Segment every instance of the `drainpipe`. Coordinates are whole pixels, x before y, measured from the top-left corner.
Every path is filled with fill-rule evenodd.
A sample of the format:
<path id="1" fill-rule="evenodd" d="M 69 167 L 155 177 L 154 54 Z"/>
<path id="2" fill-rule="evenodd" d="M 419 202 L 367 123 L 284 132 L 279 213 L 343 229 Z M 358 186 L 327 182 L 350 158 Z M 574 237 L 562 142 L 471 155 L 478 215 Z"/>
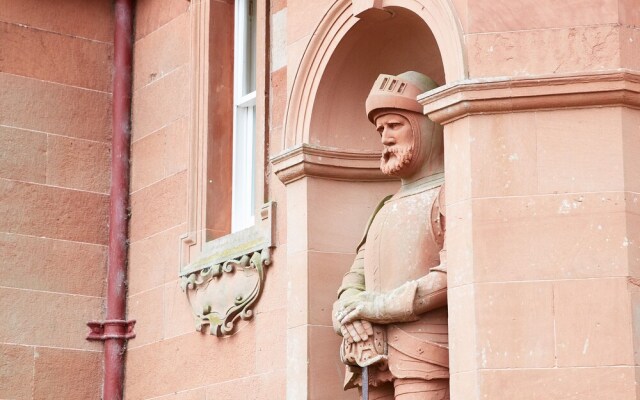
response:
<path id="1" fill-rule="evenodd" d="M 132 50 L 133 0 L 115 0 L 114 68 L 112 110 L 112 145 L 110 201 L 110 211 L 106 308 L 106 321 L 95 321 L 87 323 L 91 331 L 86 339 L 104 341 L 104 377 L 103 400 L 123 400 L 124 372 L 124 358 L 126 350 L 126 341 L 136 336 L 132 329 L 136 320 L 126 321 L 126 279 L 129 176 L 131 98 Z"/>

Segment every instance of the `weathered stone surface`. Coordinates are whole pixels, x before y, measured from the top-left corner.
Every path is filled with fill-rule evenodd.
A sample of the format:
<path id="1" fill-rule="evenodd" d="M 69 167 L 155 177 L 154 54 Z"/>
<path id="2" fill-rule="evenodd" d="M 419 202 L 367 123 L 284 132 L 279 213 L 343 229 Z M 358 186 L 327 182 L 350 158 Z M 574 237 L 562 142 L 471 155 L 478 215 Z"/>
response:
<path id="1" fill-rule="evenodd" d="M 111 74 L 113 49 L 110 43 L 98 42 L 86 39 L 69 36 L 18 25 L 0 22 L 0 34 L 3 38 L 2 48 L 3 56 L 0 60 L 0 69 L 4 72 L 27 77 L 106 92 L 111 92 Z"/>
<path id="2" fill-rule="evenodd" d="M 0 177 L 10 179 L 38 183 L 44 183 L 46 178 L 46 169 L 47 135 L 43 133 L 0 126 Z"/>
<path id="3" fill-rule="evenodd" d="M 86 324 L 88 321 L 101 319 L 102 315 L 103 299 L 99 297 L 94 297 L 9 288 L 0 288 L 0 318 L 3 322 L 0 326 L 0 342 L 7 343 L 99 351 L 102 347 L 102 343 L 85 341 L 85 336 L 88 331 Z M 64 321 L 56 324 L 55 321 Z"/>
<path id="4" fill-rule="evenodd" d="M 0 85 L 3 89 L 0 93 L 0 125 L 9 126 L 50 133 L 105 142 L 110 140 L 111 123 L 110 115 L 111 111 L 111 98 L 109 94 L 22 77 L 0 72 Z"/>
<path id="5" fill-rule="evenodd" d="M 472 0 L 465 3 L 469 5 L 467 11 L 469 20 L 468 27 L 465 31 L 469 33 L 486 32 L 500 32 L 552 28 L 563 28 L 575 26 L 583 26 L 603 24 L 614 24 L 618 22 L 618 0 L 573 0 L 562 2 L 551 0 L 521 0 L 516 2 L 505 0 Z"/>
<path id="6" fill-rule="evenodd" d="M 131 208 L 130 237 L 132 241 L 137 241 L 186 222 L 186 198 L 187 172 L 180 172 L 138 191 L 131 196 Z"/>
<path id="7" fill-rule="evenodd" d="M 621 27 L 612 25 L 541 30 L 497 32 L 483 34 L 471 34 L 466 36 L 468 52 L 469 74 L 472 78 L 503 76 L 520 76 L 588 71 L 598 71 L 619 68 L 621 64 L 619 35 Z M 532 48 L 538 49 L 535 53 Z"/>
<path id="8" fill-rule="evenodd" d="M 53 135 L 49 135 L 47 139 L 47 184 L 74 189 L 83 190 L 108 194 L 110 182 L 110 163 L 111 159 L 110 144 L 106 143 L 85 140 Z"/>
<path id="9" fill-rule="evenodd" d="M 104 195 L 54 187 L 37 184 L 30 184 L 0 179 L 0 215 L 5 215 L 0 220 L 0 232 L 14 233 L 97 244 L 107 244 L 107 220 L 108 196 Z"/>
<path id="10" fill-rule="evenodd" d="M 184 13 L 179 15 L 174 19 L 144 37 L 137 40 L 135 44 L 133 76 L 133 87 L 137 90 L 169 73 L 178 67 L 189 62 L 189 46 L 187 45 L 189 38 L 189 13 Z"/>
<path id="11" fill-rule="evenodd" d="M 181 14 L 188 10 L 190 4 L 181 0 L 171 0 L 163 2 L 158 2 L 154 0 L 142 0 L 136 2 L 136 6 L 135 15 L 137 16 L 135 20 L 135 39 L 137 40 L 158 29 Z"/>
<path id="12" fill-rule="evenodd" d="M 103 358 L 103 352 L 95 352 L 48 348 L 36 348 L 35 366 L 34 375 L 35 383 L 33 399 L 97 399 L 101 397 Z"/>
<path id="13" fill-rule="evenodd" d="M 184 66 L 177 69 L 148 85 L 134 92 L 132 103 L 132 139 L 136 141 L 174 122 L 188 113 L 189 107 L 188 96 L 189 92 L 188 77 L 188 69 Z"/>
<path id="14" fill-rule="evenodd" d="M 0 233 L 0 271 L 0 286 L 95 296 L 102 296 L 104 292 L 107 255 L 106 246 L 6 233 Z"/>
<path id="15" fill-rule="evenodd" d="M 14 345 L 6 344 L 0 344 L 0 398 L 24 400 L 32 399 L 33 388 L 34 384 L 34 348 L 29 346 Z"/>
<path id="16" fill-rule="evenodd" d="M 189 151 L 189 144 L 186 138 L 188 131 L 188 122 L 186 118 L 180 118 L 161 129 L 132 143 L 131 190 L 135 192 L 141 189 L 181 171 L 186 171 Z"/>
<path id="17" fill-rule="evenodd" d="M 91 39 L 104 42 L 113 42 L 113 6 L 111 1 L 63 0 L 49 0 L 45 2 L 38 0 L 21 0 L 19 1 L 3 1 L 0 10 L 0 20 L 24 25 L 51 32 Z"/>

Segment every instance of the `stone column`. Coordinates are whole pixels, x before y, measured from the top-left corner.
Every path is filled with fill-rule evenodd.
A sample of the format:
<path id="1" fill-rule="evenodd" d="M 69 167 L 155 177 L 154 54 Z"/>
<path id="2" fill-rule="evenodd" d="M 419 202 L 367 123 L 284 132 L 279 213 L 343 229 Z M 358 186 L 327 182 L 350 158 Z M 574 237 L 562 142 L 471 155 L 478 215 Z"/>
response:
<path id="1" fill-rule="evenodd" d="M 507 399 L 530 400 L 546 398 L 614 399 L 636 399 L 636 376 L 640 330 L 640 168 L 640 74 L 618 71 L 614 72 L 462 82 L 422 98 L 426 115 L 445 125 L 449 283 L 449 309 L 452 400 Z"/>

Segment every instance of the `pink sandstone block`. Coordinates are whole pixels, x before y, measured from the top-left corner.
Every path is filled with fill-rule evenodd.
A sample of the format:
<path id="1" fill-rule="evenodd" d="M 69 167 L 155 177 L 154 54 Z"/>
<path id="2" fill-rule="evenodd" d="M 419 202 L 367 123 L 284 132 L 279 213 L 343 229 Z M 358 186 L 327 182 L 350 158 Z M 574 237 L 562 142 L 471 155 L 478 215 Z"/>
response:
<path id="1" fill-rule="evenodd" d="M 622 139 L 624 171 L 624 186 L 626 191 L 636 193 L 640 193 L 640 157 L 637 157 L 640 151 L 640 124 L 640 111 L 631 109 L 624 108 L 622 111 Z"/>
<path id="2" fill-rule="evenodd" d="M 104 296 L 104 274 L 106 270 L 107 255 L 106 246 L 6 233 L 0 233 L 0 252 L 3 256 L 0 262 L 2 273 L 0 277 L 0 286 L 95 296 Z"/>
<path id="3" fill-rule="evenodd" d="M 340 347 L 341 338 L 334 331 L 332 327 L 317 326 L 307 325 L 309 341 L 309 367 L 310 373 L 308 379 L 308 399 L 353 399 L 353 392 L 347 392 L 342 390 L 342 384 L 344 381 L 344 370 L 343 365 L 336 350 Z"/>
<path id="4" fill-rule="evenodd" d="M 287 287 L 288 283 L 287 276 L 288 272 L 286 268 L 274 268 L 268 267 L 266 274 L 264 289 L 259 301 L 256 306 L 256 312 L 268 312 L 278 310 L 283 307 L 283 294 L 287 293 Z M 286 244 L 277 246 L 272 254 L 272 265 L 287 265 L 287 249 Z"/>
<path id="5" fill-rule="evenodd" d="M 627 26 L 621 27 L 620 34 L 620 43 L 621 47 L 620 51 L 621 55 L 621 67 L 636 71 L 640 69 L 640 24 L 635 26 Z"/>
<path id="6" fill-rule="evenodd" d="M 283 127 L 286 108 L 287 94 L 287 68 L 283 67 L 271 73 L 270 78 L 270 99 L 269 103 L 271 116 L 270 122 L 272 127 Z M 276 146 L 280 152 L 282 148 L 281 146 Z M 277 145 L 282 142 L 276 141 Z"/>
<path id="7" fill-rule="evenodd" d="M 100 42 L 48 32 L 18 25 L 0 22 L 0 30 L 3 36 L 3 56 L 0 60 L 0 68 L 3 72 L 79 87 L 106 92 L 111 92 L 112 44 Z"/>
<path id="8" fill-rule="evenodd" d="M 180 0 L 171 0 L 163 2 L 159 2 L 154 0 L 142 0 L 136 2 L 136 7 L 135 12 L 136 16 L 135 23 L 135 39 L 138 40 L 159 28 L 189 9 L 190 3 Z"/>
<path id="9" fill-rule="evenodd" d="M 258 400 L 285 399 L 286 377 L 284 370 L 278 370 L 269 373 L 245 377 L 236 381 L 230 382 L 224 382 L 206 387 L 206 400 L 226 399 L 231 400 Z"/>
<path id="10" fill-rule="evenodd" d="M 279 368 L 285 368 L 287 361 L 287 339 L 286 335 L 287 331 L 286 327 L 287 323 L 287 310 L 285 306 L 281 308 L 266 312 L 257 312 L 252 323 L 256 323 L 256 330 L 260 333 L 256 338 L 256 357 L 255 361 L 256 369 L 256 373 L 260 374 L 269 372 Z"/>
<path id="11" fill-rule="evenodd" d="M 473 118 L 464 118 L 453 122 L 444 127 L 444 145 L 447 150 L 445 160 L 446 199 L 447 205 L 453 204 L 462 200 L 467 200 L 471 198 L 471 184 L 472 180 L 471 157 L 472 130 L 470 122 Z M 455 177 L 455 179 L 451 179 L 447 177 Z"/>
<path id="12" fill-rule="evenodd" d="M 606 25 L 556 29 L 503 32 L 466 35 L 468 53 L 469 77 L 476 78 L 494 76 L 526 76 L 531 75 L 605 70 L 619 68 L 621 64 L 619 36 L 620 30 L 619 26 Z M 532 53 L 531 48 L 540 49 Z"/>
<path id="13" fill-rule="evenodd" d="M 522 369 L 492 370 L 480 371 L 479 382 L 479 398 L 531 400 L 548 399 L 574 398 L 584 400 L 635 400 L 636 391 L 633 367 L 625 367 L 613 366 L 611 367 L 585 368 Z"/>
<path id="14" fill-rule="evenodd" d="M 561 110 L 536 113 L 535 127 L 537 136 L 538 186 L 539 193 L 614 191 L 623 190 L 624 184 L 621 129 L 622 125 L 621 108 L 612 107 L 584 110 Z"/>
<path id="15" fill-rule="evenodd" d="M 626 218 L 624 212 L 625 199 L 621 192 L 592 193 L 503 198 L 474 200 L 472 214 L 474 230 L 473 246 L 474 252 L 474 271 L 476 282 L 502 282 L 528 280 L 567 279 L 622 276 L 628 275 L 627 250 L 625 246 L 626 228 Z"/>
<path id="16" fill-rule="evenodd" d="M 110 185 L 110 177 L 111 146 L 107 143 L 84 140 L 53 135 L 47 135 L 47 184 L 56 186 L 101 193 L 108 194 Z"/>
<path id="17" fill-rule="evenodd" d="M 180 241 L 179 237 L 187 230 L 186 225 L 180 225 L 131 243 L 129 250 L 129 269 L 128 278 L 129 282 L 128 291 L 130 295 L 136 294 L 174 280 L 177 278 L 179 261 L 178 247 Z"/>
<path id="18" fill-rule="evenodd" d="M 132 241 L 137 241 L 186 222 L 186 194 L 187 176 L 186 172 L 181 172 L 138 191 L 131 195 L 131 206 L 130 237 Z"/>
<path id="19" fill-rule="evenodd" d="M 111 123 L 111 98 L 109 94 L 22 77 L 0 72 L 0 85 L 3 89 L 0 93 L 0 102 L 3 106 L 0 112 L 0 125 L 10 126 L 25 129 L 104 142 L 110 141 Z"/>
<path id="20" fill-rule="evenodd" d="M 494 1 L 486 0 L 467 1 L 468 7 L 469 28 L 465 31 L 470 33 L 487 32 L 499 32 L 553 28 L 565 28 L 575 26 L 614 24 L 618 22 L 618 0 L 572 0 L 561 2 L 550 0 L 521 0 L 517 2 L 502 0 Z"/>
<path id="21" fill-rule="evenodd" d="M 305 195 L 308 206 L 308 221 L 309 249 L 330 252 L 353 253 L 363 234 L 365 225 L 371 214 L 381 199 L 397 190 L 397 182 L 375 183 L 359 183 L 335 181 L 326 179 L 308 178 L 308 191 Z M 289 202 L 295 202 L 295 199 L 289 198 Z M 326 193 L 332 193 L 332 196 L 325 196 Z"/>
<path id="22" fill-rule="evenodd" d="M 132 140 L 136 141 L 166 126 L 180 118 L 187 115 L 189 108 L 188 98 L 189 94 L 188 75 L 188 69 L 183 66 L 160 78 L 148 85 L 134 91 L 132 103 Z"/>
<path id="23" fill-rule="evenodd" d="M 478 321 L 475 295 L 476 291 L 474 285 L 465 285 L 458 287 L 449 287 L 447 292 L 449 316 L 448 322 L 449 336 L 449 351 L 450 373 L 453 375 L 477 370 L 480 366 L 479 362 L 482 361 L 480 348 L 478 346 Z M 464 395 L 462 398 L 467 399 Z M 452 388 L 456 386 L 452 384 Z"/>
<path id="24" fill-rule="evenodd" d="M 549 368 L 554 366 L 555 359 L 554 348 L 554 301 L 552 284 L 548 282 L 535 283 L 525 282 L 509 282 L 497 284 L 477 284 L 475 290 L 477 338 L 476 356 L 480 368 L 486 369 L 505 368 Z"/>
<path id="25" fill-rule="evenodd" d="M 287 40 L 288 44 L 292 44 L 302 38 L 312 34 L 314 29 L 328 9 L 331 3 L 326 0 L 311 0 L 303 2 L 293 1 L 287 4 L 287 11 L 288 31 Z"/>
<path id="26" fill-rule="evenodd" d="M 30 346 L 0 344 L 0 397 L 8 399 L 31 399 L 34 385 L 34 348 Z"/>
<path id="27" fill-rule="evenodd" d="M 310 251 L 308 255 L 308 323 L 312 325 L 332 326 L 331 315 L 333 302 L 337 299 L 337 289 L 340 285 L 345 272 L 348 271 L 355 257 L 355 253 L 334 253 Z"/>
<path id="28" fill-rule="evenodd" d="M 627 288 L 627 278 L 622 278 L 559 281 L 554 283 L 554 300 L 557 354 L 557 366 L 562 367 L 580 367 L 614 365 L 634 365 L 634 354 L 633 350 L 630 300 Z"/>
<path id="29" fill-rule="evenodd" d="M 167 339 L 186 334 L 189 334 L 195 331 L 195 321 L 191 311 L 192 310 L 185 292 L 182 291 L 180 279 L 174 279 L 162 286 L 164 294 L 162 305 L 163 314 L 162 327 L 163 337 Z M 158 302 L 154 306 L 159 307 Z M 160 328 L 157 325 L 155 329 Z"/>
<path id="30" fill-rule="evenodd" d="M 5 288 L 0 288 L 0 317 L 4 322 L 0 326 L 0 342 L 19 344 L 99 351 L 102 347 L 101 343 L 85 341 L 86 322 L 100 319 L 102 313 L 103 299 L 99 297 L 95 297 L 61 294 L 28 290 Z M 48 318 L 38 318 L 33 315 L 44 315 Z M 52 323 L 52 321 L 64 321 L 64 323 Z"/>
<path id="31" fill-rule="evenodd" d="M 637 3 L 633 0 L 618 0 L 619 16 L 619 22 L 623 25 L 630 25 L 636 27 L 640 27 L 640 8 L 637 7 Z"/>
<path id="32" fill-rule="evenodd" d="M 130 296 L 127 298 L 128 316 L 137 320 L 135 328 L 136 336 L 135 340 L 131 340 L 128 345 L 129 350 L 142 346 L 148 345 L 149 343 L 158 342 L 164 339 L 163 331 L 164 321 L 164 289 L 162 285 L 144 292 Z M 188 314 L 189 308 L 185 308 L 184 312 Z"/>
<path id="33" fill-rule="evenodd" d="M 47 31 L 59 33 L 75 37 L 86 38 L 103 42 L 113 42 L 113 28 L 114 24 L 113 3 L 107 0 L 98 0 L 88 2 L 84 0 L 51 0 L 44 2 L 37 0 L 23 0 L 19 1 L 4 1 L 0 10 L 0 20 L 11 23 L 20 24 Z"/>
<path id="34" fill-rule="evenodd" d="M 35 184 L 30 184 L 0 179 L 0 213 L 6 217 L 0 219 L 0 232 L 14 233 L 97 244 L 107 244 L 107 218 L 108 196 L 104 195 Z"/>
<path id="35" fill-rule="evenodd" d="M 178 172 L 186 170 L 189 156 L 189 143 L 186 139 L 188 128 L 188 119 L 184 117 L 173 122 L 161 129 L 132 143 L 131 186 L 131 191 L 135 192 L 140 189 Z"/>
<path id="36" fill-rule="evenodd" d="M 633 278 L 640 278 L 640 214 L 637 210 L 640 203 L 640 195 L 634 194 L 627 199 L 627 206 L 628 210 L 633 206 L 634 211 L 627 211 L 627 241 L 623 243 L 627 244 L 629 265 L 629 276 Z"/>
<path id="37" fill-rule="evenodd" d="M 157 400 L 206 400 L 206 388 L 198 388 L 196 389 L 189 389 L 184 391 L 172 393 L 165 396 L 158 397 Z"/>
<path id="38" fill-rule="evenodd" d="M 308 324 L 309 318 L 309 304 L 310 300 L 309 293 L 309 254 L 305 251 L 296 252 L 288 254 L 286 265 L 291 266 L 287 268 L 287 303 L 288 307 L 287 324 L 287 328 L 295 328 Z"/>
<path id="39" fill-rule="evenodd" d="M 34 379 L 35 383 L 33 399 L 52 399 L 56 398 L 73 399 L 96 399 L 101 397 L 102 374 L 96 372 L 102 370 L 103 358 L 103 353 L 63 349 L 45 348 L 36 348 Z"/>
<path id="40" fill-rule="evenodd" d="M 241 378 L 241 377 L 254 374 L 255 346 L 256 331 L 254 324 L 246 324 L 241 333 L 220 339 L 195 332 L 133 349 L 128 352 L 126 363 L 127 377 L 125 389 L 128 399 L 145 399 Z M 154 366 L 154 374 L 149 374 L 149 364 Z M 202 367 L 193 368 L 194 364 Z M 214 345 L 216 351 L 211 351 Z"/>
<path id="41" fill-rule="evenodd" d="M 172 71 L 178 67 L 189 62 L 189 47 L 187 44 L 190 39 L 190 19 L 188 13 L 183 13 L 178 16 L 166 24 L 135 42 L 133 77 L 133 86 L 135 90 L 139 89 Z"/>
<path id="42" fill-rule="evenodd" d="M 536 113 L 514 113 L 471 117 L 470 125 L 470 145 L 471 169 L 473 176 L 470 184 L 473 198 L 489 196 L 491 197 L 536 194 L 538 185 L 537 166 L 538 147 L 537 130 L 529 129 L 536 126 Z M 459 179 L 456 175 L 451 175 L 454 182 Z"/>
<path id="43" fill-rule="evenodd" d="M 36 183 L 44 183 L 46 178 L 46 167 L 47 135 L 43 133 L 6 127 L 0 127 L 0 176 L 4 178 Z"/>
<path id="44" fill-rule="evenodd" d="M 453 288 L 469 284 L 474 282 L 474 266 L 473 261 L 474 255 L 473 232 L 473 226 L 467 222 L 472 218 L 472 201 L 460 201 L 447 206 L 446 212 L 447 224 L 446 238 L 447 244 L 447 259 L 448 269 L 447 273 L 448 287 Z"/>

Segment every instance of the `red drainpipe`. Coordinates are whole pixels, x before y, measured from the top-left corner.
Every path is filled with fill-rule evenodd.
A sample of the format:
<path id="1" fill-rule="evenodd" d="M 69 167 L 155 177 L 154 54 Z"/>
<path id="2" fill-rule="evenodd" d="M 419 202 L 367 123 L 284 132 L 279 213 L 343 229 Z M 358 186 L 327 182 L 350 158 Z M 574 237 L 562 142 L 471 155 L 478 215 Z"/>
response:
<path id="1" fill-rule="evenodd" d="M 91 330 L 87 340 L 104 340 L 104 375 L 103 400 L 123 400 L 124 372 L 124 358 L 127 340 L 136 336 L 132 329 L 136 320 L 126 321 L 126 280 L 129 173 L 131 100 L 132 51 L 133 0 L 115 0 L 114 68 L 112 110 L 112 145 L 110 203 L 110 212 L 106 309 L 106 321 L 96 321 L 87 323 Z"/>

